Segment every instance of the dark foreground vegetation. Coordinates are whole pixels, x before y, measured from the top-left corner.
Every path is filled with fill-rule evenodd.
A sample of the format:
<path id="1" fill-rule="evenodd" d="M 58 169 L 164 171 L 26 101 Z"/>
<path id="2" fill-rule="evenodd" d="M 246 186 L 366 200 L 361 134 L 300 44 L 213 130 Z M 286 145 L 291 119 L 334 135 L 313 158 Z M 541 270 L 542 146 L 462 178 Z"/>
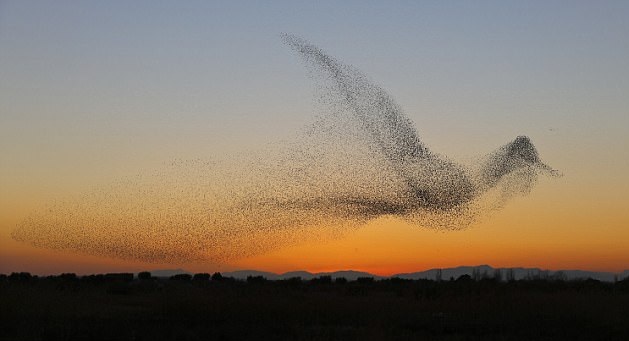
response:
<path id="1" fill-rule="evenodd" d="M 402 340 L 415 339 L 438 340 L 629 340 L 629 279 L 608 283 L 591 280 L 566 281 L 559 279 L 537 279 L 502 281 L 489 278 L 475 280 L 469 276 L 444 281 L 360 278 L 356 282 L 322 277 L 307 282 L 297 278 L 278 281 L 268 281 L 260 277 L 251 277 L 246 281 L 239 281 L 214 274 L 180 275 L 167 279 L 154 278 L 148 273 L 142 273 L 136 278 L 131 274 L 114 274 L 78 277 L 73 274 L 39 278 L 25 273 L 0 276 L 0 340 L 316 340 Z"/>

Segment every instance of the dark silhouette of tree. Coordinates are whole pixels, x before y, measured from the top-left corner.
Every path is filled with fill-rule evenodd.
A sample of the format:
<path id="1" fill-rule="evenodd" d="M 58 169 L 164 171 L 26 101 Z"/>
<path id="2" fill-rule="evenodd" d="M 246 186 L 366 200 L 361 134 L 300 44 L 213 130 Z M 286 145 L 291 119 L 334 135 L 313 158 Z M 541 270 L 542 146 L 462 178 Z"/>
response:
<path id="1" fill-rule="evenodd" d="M 60 279 L 66 281 L 74 281 L 78 280 L 78 278 L 76 274 L 74 273 L 63 273 L 57 277 Z"/>
<path id="2" fill-rule="evenodd" d="M 548 280 L 550 278 L 549 273 L 549 271 L 545 270 L 539 272 L 539 279 L 544 280 Z"/>
<path id="3" fill-rule="evenodd" d="M 209 273 L 198 273 L 193 276 L 193 281 L 202 282 L 207 282 L 210 280 L 211 276 Z"/>
<path id="4" fill-rule="evenodd" d="M 567 279 L 567 275 L 562 271 L 558 271 L 553 274 L 552 279 L 556 280 L 557 281 L 566 281 Z"/>
<path id="5" fill-rule="evenodd" d="M 473 282 L 472 276 L 471 276 L 468 274 L 464 274 L 460 276 L 456 279 L 456 282 L 463 283 L 468 283 Z"/>
<path id="6" fill-rule="evenodd" d="M 332 277 L 328 275 L 324 275 L 326 276 L 320 276 L 316 278 L 313 278 L 310 282 L 314 284 L 331 284 L 332 282 Z"/>
<path id="7" fill-rule="evenodd" d="M 475 281 L 479 281 L 481 278 L 481 274 L 479 269 L 478 268 L 474 268 L 472 271 L 472 279 Z"/>
<path id="8" fill-rule="evenodd" d="M 503 278 L 501 269 L 495 269 L 494 272 L 494 277 L 493 275 L 494 280 L 498 282 L 502 282 Z"/>
<path id="9" fill-rule="evenodd" d="M 629 276 L 615 283 L 615 286 L 619 288 L 622 292 L 623 291 L 629 292 Z"/>
<path id="10" fill-rule="evenodd" d="M 267 280 L 265 277 L 261 276 L 247 276 L 246 281 L 248 283 L 257 284 L 266 282 Z"/>
<path id="11" fill-rule="evenodd" d="M 366 284 L 375 282 L 373 277 L 358 277 L 356 280 L 357 283 Z"/>
<path id="12" fill-rule="evenodd" d="M 26 272 L 12 272 L 8 277 L 9 280 L 14 281 L 28 281 L 32 279 L 33 277 L 30 273 Z"/>
<path id="13" fill-rule="evenodd" d="M 224 278 L 221 274 L 220 272 L 216 272 L 211 276 L 211 280 L 214 281 L 222 281 Z"/>
<path id="14" fill-rule="evenodd" d="M 183 281 L 187 281 L 185 282 L 191 281 L 192 277 L 190 274 L 177 274 L 170 277 L 170 280 Z"/>
<path id="15" fill-rule="evenodd" d="M 515 281 L 515 273 L 513 268 L 509 268 L 507 271 L 506 276 L 506 278 L 508 282 L 512 282 Z"/>
<path id="16" fill-rule="evenodd" d="M 109 281 L 116 281 L 129 282 L 133 281 L 134 277 L 134 273 L 108 273 L 104 275 L 104 280 Z"/>
<path id="17" fill-rule="evenodd" d="M 348 280 L 344 277 L 338 277 L 335 279 L 335 283 L 338 284 L 344 284 L 348 282 Z"/>
<path id="18" fill-rule="evenodd" d="M 442 280 L 442 269 L 437 269 L 436 272 L 435 276 L 435 280 L 438 282 L 441 282 Z"/>
<path id="19" fill-rule="evenodd" d="M 147 271 L 143 271 L 143 272 L 138 273 L 138 279 L 143 280 L 151 280 L 152 278 L 152 277 L 151 273 Z"/>
<path id="20" fill-rule="evenodd" d="M 292 278 L 288 278 L 281 281 L 285 286 L 294 288 L 299 287 L 303 284 L 303 281 L 301 277 L 290 277 Z"/>

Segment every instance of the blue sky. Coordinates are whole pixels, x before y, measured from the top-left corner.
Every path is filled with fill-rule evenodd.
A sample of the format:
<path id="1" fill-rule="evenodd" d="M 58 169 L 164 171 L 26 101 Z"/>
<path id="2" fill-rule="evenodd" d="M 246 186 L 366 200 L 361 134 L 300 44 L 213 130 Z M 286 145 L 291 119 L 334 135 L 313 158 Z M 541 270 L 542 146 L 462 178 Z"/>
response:
<path id="1" fill-rule="evenodd" d="M 593 4 L 586 2 L 399 2 L 392 4 L 377 2 L 158 2 L 3 2 L 0 26 L 3 121 L 10 124 L 77 125 L 79 130 L 92 128 L 106 136 L 120 123 L 118 134 L 145 134 L 162 129 L 178 129 L 196 134 L 199 124 L 213 122 L 227 130 L 227 136 L 244 134 L 262 139 L 284 134 L 301 125 L 313 113 L 311 87 L 299 62 L 281 43 L 277 34 L 285 31 L 305 37 L 346 62 L 356 66 L 388 90 L 400 102 L 428 140 L 442 136 L 446 129 L 454 129 L 460 141 L 494 128 L 501 142 L 518 130 L 565 128 L 569 120 L 588 125 L 592 109 L 607 124 L 628 123 L 624 112 L 618 112 L 627 84 L 629 46 L 625 38 L 629 30 L 627 2 Z M 496 142 L 478 138 L 479 148 L 493 146 Z M 605 114 L 592 105 L 592 101 L 605 103 Z M 222 135 L 222 129 L 210 128 L 209 133 Z M 443 147 L 453 152 L 457 137 L 452 145 Z"/>
<path id="2" fill-rule="evenodd" d="M 0 1 L 0 171 L 1 241 L 6 242 L 10 228 L 34 206 L 64 192 L 77 192 L 114 178 L 152 169 L 173 159 L 201 158 L 240 151 L 290 138 L 317 113 L 313 94 L 314 84 L 297 56 L 282 44 L 279 34 L 285 32 L 304 37 L 345 63 L 354 65 L 386 90 L 400 103 L 430 149 L 461 160 L 488 152 L 520 135 L 530 135 L 544 160 L 567 175 L 561 180 L 567 189 L 556 200 L 586 196 L 604 204 L 607 199 L 626 206 L 626 175 L 629 169 L 629 1 L 619 1 L 265 1 Z"/>

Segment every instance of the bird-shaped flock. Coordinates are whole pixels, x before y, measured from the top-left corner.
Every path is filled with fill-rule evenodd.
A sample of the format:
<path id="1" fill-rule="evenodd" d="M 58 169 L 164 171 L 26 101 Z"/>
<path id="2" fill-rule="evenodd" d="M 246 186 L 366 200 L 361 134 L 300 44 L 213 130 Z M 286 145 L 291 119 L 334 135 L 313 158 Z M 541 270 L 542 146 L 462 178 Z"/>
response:
<path id="1" fill-rule="evenodd" d="M 246 257 L 308 240 L 323 240 L 340 237 L 374 219 L 384 216 L 393 216 L 421 227 L 444 229 L 463 229 L 487 213 L 499 208 L 513 195 L 528 193 L 540 174 L 556 176 L 557 172 L 542 162 L 529 137 L 519 136 L 468 166 L 457 163 L 428 149 L 422 142 L 413 124 L 389 95 L 354 68 L 343 64 L 308 42 L 294 35 L 282 34 L 283 41 L 301 56 L 320 85 L 321 99 L 325 113 L 292 142 L 254 155 L 207 161 L 195 160 L 174 162 L 151 174 L 128 178 L 90 191 L 79 197 L 53 203 L 31 214 L 18 225 L 12 234 L 13 238 L 37 246 L 102 256 L 162 263 L 180 263 L 190 261 L 225 262 L 235 258 Z"/>

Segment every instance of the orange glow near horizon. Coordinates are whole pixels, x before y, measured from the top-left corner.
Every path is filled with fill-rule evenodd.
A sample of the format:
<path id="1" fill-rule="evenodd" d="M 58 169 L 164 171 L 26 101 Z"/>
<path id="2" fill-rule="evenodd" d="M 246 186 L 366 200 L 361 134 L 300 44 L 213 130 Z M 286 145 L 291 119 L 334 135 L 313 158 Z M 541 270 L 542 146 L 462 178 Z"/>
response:
<path id="1" fill-rule="evenodd" d="M 535 244 L 533 240 L 511 230 L 505 231 L 493 226 L 480 226 L 470 230 L 446 232 L 440 232 L 413 227 L 397 221 L 386 219 L 382 219 L 372 223 L 343 240 L 332 241 L 323 245 L 303 245 L 281 250 L 236 262 L 237 268 L 248 269 L 260 269 L 278 273 L 299 269 L 317 272 L 348 270 L 364 271 L 380 275 L 419 271 L 435 268 L 445 268 L 466 265 L 477 265 L 486 264 L 496 267 L 538 267 L 544 269 L 580 269 L 619 272 L 626 269 L 629 259 L 622 251 L 627 242 L 622 240 L 596 245 L 582 241 L 571 244 L 558 242 Z"/>
<path id="2" fill-rule="evenodd" d="M 344 270 L 366 271 L 380 276 L 438 268 L 486 264 L 496 267 L 536 267 L 544 269 L 575 269 L 620 272 L 629 268 L 629 253 L 625 250 L 629 242 L 629 231 L 625 228 L 628 217 L 620 201 L 590 203 L 573 193 L 571 205 L 574 210 L 557 210 L 552 203 L 561 200 L 564 206 L 570 195 L 564 184 L 549 181 L 529 196 L 514 200 L 502 210 L 462 231 L 437 231 L 409 225 L 392 217 L 384 217 L 373 221 L 354 232 L 348 233 L 342 238 L 323 242 L 309 242 L 278 249 L 251 257 L 234 260 L 226 264 L 191 263 L 187 264 L 156 264 L 110 259 L 36 248 L 10 240 L 8 229 L 2 235 L 0 253 L 0 272 L 27 271 L 39 274 L 51 274 L 64 272 L 89 273 L 183 268 L 193 272 L 207 272 L 249 269 L 279 273 L 298 270 L 317 272 Z M 603 213 L 594 216 L 586 208 Z"/>

